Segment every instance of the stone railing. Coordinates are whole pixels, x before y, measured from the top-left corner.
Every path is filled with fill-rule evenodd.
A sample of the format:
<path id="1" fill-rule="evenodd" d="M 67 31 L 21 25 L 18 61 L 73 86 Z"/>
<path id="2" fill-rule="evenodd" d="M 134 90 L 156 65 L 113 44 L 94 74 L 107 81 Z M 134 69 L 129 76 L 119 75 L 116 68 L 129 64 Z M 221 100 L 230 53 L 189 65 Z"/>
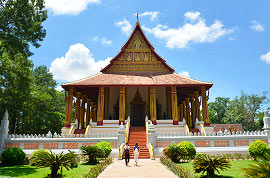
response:
<path id="1" fill-rule="evenodd" d="M 237 133 L 231 132 L 233 133 L 226 131 L 224 132 L 220 131 L 218 132 L 212 132 L 208 133 L 208 131 L 205 136 L 204 136 L 199 133 L 198 134 L 194 133 L 190 133 L 190 135 L 184 132 L 185 133 L 156 133 L 156 147 L 163 148 L 168 146 L 172 143 L 176 143 L 176 144 L 182 141 L 189 141 L 195 145 L 195 147 L 223 147 L 244 146 L 249 146 L 252 142 L 254 140 L 262 140 L 267 143 L 268 138 L 266 133 L 265 131 L 261 131 L 249 132 L 250 131 L 244 132 L 235 132 Z"/>
<path id="2" fill-rule="evenodd" d="M 55 133 L 56 134 L 52 134 L 49 132 L 48 134 L 44 135 L 24 135 L 26 134 L 20 135 L 8 135 L 5 139 L 5 141 L 4 148 L 15 147 L 19 147 L 23 149 L 42 149 L 40 148 L 49 149 L 78 149 L 82 146 L 86 146 L 93 145 L 102 141 L 106 141 L 110 143 L 113 148 L 117 148 L 117 141 L 118 139 L 117 134 L 109 134 L 111 133 L 101 134 L 103 133 L 92 134 L 87 137 L 85 136 L 87 135 L 80 134 L 76 134 L 70 135 L 64 134 L 60 135 Z"/>

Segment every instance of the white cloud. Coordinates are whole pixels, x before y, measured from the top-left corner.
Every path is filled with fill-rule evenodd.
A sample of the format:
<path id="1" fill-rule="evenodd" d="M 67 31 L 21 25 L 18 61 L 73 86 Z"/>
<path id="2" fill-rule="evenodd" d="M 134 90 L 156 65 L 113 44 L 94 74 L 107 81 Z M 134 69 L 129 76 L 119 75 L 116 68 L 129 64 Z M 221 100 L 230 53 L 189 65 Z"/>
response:
<path id="1" fill-rule="evenodd" d="M 150 19 L 153 21 L 157 19 L 158 15 L 159 13 L 160 15 L 160 12 L 154 11 L 150 12 L 145 12 L 141 14 L 138 15 L 142 17 L 145 16 L 150 16 Z"/>
<path id="2" fill-rule="evenodd" d="M 122 20 L 124 21 L 119 21 L 115 23 L 117 26 L 121 27 L 121 31 L 126 34 L 127 34 L 127 35 L 131 33 L 131 29 L 132 27 L 130 23 L 130 22 L 125 19 Z"/>
<path id="3" fill-rule="evenodd" d="M 64 90 L 61 86 L 57 86 L 55 89 L 58 91 L 63 91 Z"/>
<path id="4" fill-rule="evenodd" d="M 143 25 L 143 29 L 149 33 L 153 34 L 156 38 L 165 40 L 166 44 L 166 47 L 171 48 L 187 48 L 190 43 L 210 43 L 214 42 L 219 38 L 227 34 L 233 33 L 233 29 L 225 29 L 223 26 L 222 22 L 221 22 L 217 20 L 211 25 L 207 26 L 205 22 L 205 19 L 197 17 L 197 21 L 192 21 L 195 23 L 190 23 L 186 22 L 184 25 L 177 28 L 168 28 L 167 26 L 163 25 L 160 24 L 153 28 L 148 28 L 144 26 Z"/>
<path id="5" fill-rule="evenodd" d="M 55 79 L 58 80 L 72 81 L 84 78 L 88 76 L 93 75 L 97 73 L 109 63 L 111 59 L 110 57 L 104 60 L 95 61 L 95 60 L 89 49 L 82 44 L 78 43 L 77 44 L 71 45 L 65 56 L 58 58 L 57 58 L 51 63 L 50 72 L 53 73 Z"/>
<path id="6" fill-rule="evenodd" d="M 253 31 L 254 30 L 258 32 L 261 32 L 265 30 L 263 25 L 258 22 L 259 21 L 254 20 L 250 22 L 252 23 L 250 27 Z"/>
<path id="7" fill-rule="evenodd" d="M 112 43 L 112 41 L 107 39 L 108 38 L 103 37 L 99 38 L 100 37 L 96 36 L 91 39 L 95 42 L 99 42 L 100 40 L 100 43 L 106 46 L 110 46 Z"/>
<path id="8" fill-rule="evenodd" d="M 188 19 L 193 21 L 197 19 L 198 19 L 199 15 L 200 17 L 200 12 L 187 12 L 183 15 Z"/>
<path id="9" fill-rule="evenodd" d="M 261 60 L 267 63 L 268 64 L 270 64 L 270 51 L 268 52 L 267 53 L 262 55 L 261 58 Z"/>
<path id="10" fill-rule="evenodd" d="M 96 36 L 91 39 L 96 42 L 100 39 L 98 38 L 100 37 Z"/>
<path id="11" fill-rule="evenodd" d="M 189 74 L 189 72 L 187 71 L 181 71 L 183 72 L 179 72 L 179 74 L 186 77 L 190 77 Z"/>
<path id="12" fill-rule="evenodd" d="M 59 15 L 68 14 L 72 15 L 76 15 L 83 11 L 87 9 L 87 5 L 90 4 L 96 3 L 100 3 L 100 0 L 45 0 L 45 4 L 46 8 L 50 9 L 52 10 L 54 14 Z"/>
<path id="13" fill-rule="evenodd" d="M 101 38 L 101 43 L 104 45 L 110 46 L 112 43 L 112 41 L 107 39 L 104 37 Z"/>

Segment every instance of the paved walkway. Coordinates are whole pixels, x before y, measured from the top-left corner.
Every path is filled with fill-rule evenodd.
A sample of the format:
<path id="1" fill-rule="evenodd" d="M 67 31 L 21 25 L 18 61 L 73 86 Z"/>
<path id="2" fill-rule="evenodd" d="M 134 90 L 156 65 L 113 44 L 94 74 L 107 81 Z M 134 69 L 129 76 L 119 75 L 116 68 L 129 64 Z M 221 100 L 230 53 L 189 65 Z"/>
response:
<path id="1" fill-rule="evenodd" d="M 177 176 L 175 175 L 161 164 L 159 160 L 159 159 L 154 160 L 144 159 L 139 159 L 138 167 L 134 166 L 134 161 L 135 160 L 131 159 L 128 167 L 125 166 L 125 161 L 123 160 L 114 160 L 114 163 L 113 163 L 106 168 L 98 177 L 99 178 L 158 178 L 177 178 Z"/>

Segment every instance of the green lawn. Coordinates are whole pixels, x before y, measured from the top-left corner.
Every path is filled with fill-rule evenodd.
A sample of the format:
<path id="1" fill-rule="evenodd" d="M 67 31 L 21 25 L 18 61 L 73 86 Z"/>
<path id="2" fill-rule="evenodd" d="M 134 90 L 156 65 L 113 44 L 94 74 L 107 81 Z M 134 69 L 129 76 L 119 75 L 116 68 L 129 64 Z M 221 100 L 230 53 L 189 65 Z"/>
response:
<path id="1" fill-rule="evenodd" d="M 48 168 L 39 168 L 28 165 L 21 165 L 19 166 L 5 167 L 1 166 L 0 169 L 0 177 L 2 176 L 11 177 L 30 178 L 42 178 L 49 174 L 50 173 L 50 169 Z M 89 172 L 91 166 L 89 165 L 87 165 L 79 164 L 79 166 L 68 171 L 65 169 L 63 169 L 63 175 L 65 175 L 65 178 L 77 178 Z"/>
<path id="2" fill-rule="evenodd" d="M 231 167 L 231 168 L 226 171 L 222 171 L 221 170 L 220 175 L 224 175 L 222 176 L 225 177 L 230 178 L 228 177 L 235 178 L 244 178 L 244 177 L 240 175 L 244 172 L 239 169 L 244 168 L 250 167 L 248 166 L 255 163 L 254 162 L 253 160 L 238 160 L 236 161 L 232 161 L 230 162 L 232 166 Z M 183 166 L 194 173 L 193 166 L 192 162 L 187 162 L 189 163 L 180 163 L 177 165 L 181 165 Z M 194 174 L 200 176 L 203 174 Z"/>

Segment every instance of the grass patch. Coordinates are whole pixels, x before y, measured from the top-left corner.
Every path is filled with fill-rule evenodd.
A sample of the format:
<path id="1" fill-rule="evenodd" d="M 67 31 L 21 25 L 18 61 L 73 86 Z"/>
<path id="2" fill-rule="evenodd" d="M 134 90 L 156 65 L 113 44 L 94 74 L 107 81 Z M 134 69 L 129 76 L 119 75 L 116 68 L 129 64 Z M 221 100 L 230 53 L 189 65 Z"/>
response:
<path id="1" fill-rule="evenodd" d="M 255 161 L 251 160 L 235 160 L 237 161 L 232 161 L 229 163 L 233 166 L 226 171 L 220 171 L 220 175 L 222 176 L 218 176 L 216 177 L 225 178 L 244 178 L 244 177 L 240 175 L 244 172 L 240 170 L 242 169 L 240 168 L 246 168 L 250 165 L 255 163 Z M 194 169 L 193 171 L 193 166 L 192 162 L 187 162 L 185 163 L 176 163 L 180 166 L 182 166 L 189 170 L 196 175 L 203 177 L 203 174 L 195 174 Z"/>
<path id="2" fill-rule="evenodd" d="M 0 177 L 2 176 L 11 177 L 30 178 L 42 178 L 46 176 L 50 173 L 50 169 L 48 168 L 38 168 L 33 166 L 27 165 L 20 165 L 16 166 L 0 166 Z M 88 173 L 92 165 L 89 165 L 79 164 L 77 168 L 74 168 L 68 171 L 65 169 L 63 169 L 63 177 L 68 178 L 77 178 L 83 175 L 84 174 Z"/>

